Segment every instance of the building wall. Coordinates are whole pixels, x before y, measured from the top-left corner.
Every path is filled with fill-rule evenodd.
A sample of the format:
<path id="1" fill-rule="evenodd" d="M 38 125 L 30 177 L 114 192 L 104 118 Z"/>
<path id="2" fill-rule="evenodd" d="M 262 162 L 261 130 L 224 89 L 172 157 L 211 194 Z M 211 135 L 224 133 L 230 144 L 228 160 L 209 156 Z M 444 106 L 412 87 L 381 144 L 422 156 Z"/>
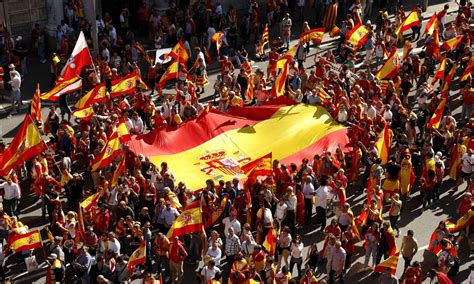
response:
<path id="1" fill-rule="evenodd" d="M 14 36 L 21 35 L 26 38 L 29 38 L 31 30 L 35 23 L 45 25 L 47 21 L 48 15 L 46 4 L 46 0 L 4 0 L 0 5 L 1 6 L 0 13 L 0 18 L 5 21 L 10 31 Z M 3 13 L 1 13 L 2 9 Z"/>

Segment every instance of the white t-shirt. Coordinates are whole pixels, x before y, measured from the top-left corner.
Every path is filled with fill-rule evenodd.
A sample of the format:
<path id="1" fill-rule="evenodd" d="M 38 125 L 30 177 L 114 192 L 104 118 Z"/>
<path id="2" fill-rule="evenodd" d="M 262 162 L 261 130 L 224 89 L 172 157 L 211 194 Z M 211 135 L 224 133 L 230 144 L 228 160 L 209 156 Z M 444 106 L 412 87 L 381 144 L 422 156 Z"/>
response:
<path id="1" fill-rule="evenodd" d="M 304 246 L 303 243 L 299 243 L 298 245 L 294 243 L 292 243 L 291 248 L 291 257 L 294 258 L 301 258 L 302 256 Z"/>
<path id="2" fill-rule="evenodd" d="M 236 219 L 235 219 L 231 221 L 229 217 L 227 217 L 222 220 L 222 222 L 225 227 L 224 233 L 226 237 L 230 234 L 229 233 L 228 231 L 230 227 L 233 227 L 235 236 L 236 235 L 240 235 L 241 230 L 241 226 L 240 222 Z"/>
<path id="3" fill-rule="evenodd" d="M 283 220 L 285 216 L 285 211 L 288 207 L 289 206 L 285 203 L 281 204 L 282 203 L 278 203 L 276 207 L 275 214 L 275 218 L 281 220 Z"/>
<path id="4" fill-rule="evenodd" d="M 208 266 L 206 266 L 202 269 L 201 274 L 204 278 L 206 284 L 207 283 L 213 279 L 216 273 L 220 273 L 221 272 L 220 269 L 215 266 L 211 269 L 210 270 Z"/>
<path id="5" fill-rule="evenodd" d="M 328 199 L 329 187 L 327 186 L 320 186 L 316 191 L 316 195 L 315 193 L 316 199 L 315 206 L 318 207 L 318 206 L 321 207 L 326 208 Z"/>
<path id="6" fill-rule="evenodd" d="M 207 255 L 211 257 L 214 261 L 216 266 L 218 266 L 220 265 L 220 261 L 222 256 L 222 252 L 220 248 L 218 248 L 215 250 L 211 249 L 213 248 L 211 247 L 207 249 L 206 255 Z"/>
<path id="7" fill-rule="evenodd" d="M 462 158 L 461 169 L 464 173 L 468 174 L 472 173 L 472 172 L 474 165 L 474 155 L 470 155 L 467 153 L 465 153 Z"/>
<path id="8" fill-rule="evenodd" d="M 11 185 L 7 182 L 3 182 L 5 183 L 0 184 L 0 188 L 3 188 L 4 190 L 4 194 L 3 199 L 6 200 L 11 200 L 15 198 L 19 199 L 21 196 L 20 188 L 19 188 L 18 184 L 12 182 Z"/>

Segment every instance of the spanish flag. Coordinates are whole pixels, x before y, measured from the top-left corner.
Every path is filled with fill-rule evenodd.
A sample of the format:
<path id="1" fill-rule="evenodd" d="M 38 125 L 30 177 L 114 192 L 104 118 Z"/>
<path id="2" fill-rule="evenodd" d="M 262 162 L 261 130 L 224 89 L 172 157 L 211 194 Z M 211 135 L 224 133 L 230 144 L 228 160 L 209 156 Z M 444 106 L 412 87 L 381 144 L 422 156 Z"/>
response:
<path id="1" fill-rule="evenodd" d="M 397 28 L 396 34 L 398 35 L 408 30 L 413 27 L 417 26 L 421 26 L 421 20 L 416 10 L 414 8 L 410 13 L 405 19 L 404 21 L 398 29 Z"/>
<path id="2" fill-rule="evenodd" d="M 114 139 L 110 139 L 102 150 L 97 156 L 92 163 L 92 171 L 96 171 L 110 164 L 122 151 L 122 143 L 121 143 L 119 138 L 112 138 Z"/>
<path id="3" fill-rule="evenodd" d="M 79 100 L 75 105 L 76 109 L 83 109 L 88 107 L 95 103 L 105 101 L 106 96 L 107 92 L 106 91 L 105 82 L 96 86 L 92 89 Z"/>
<path id="4" fill-rule="evenodd" d="M 142 264 L 144 264 L 146 260 L 146 244 L 144 241 L 132 254 L 129 259 L 127 265 L 127 272 L 132 273 L 136 266 Z"/>
<path id="5" fill-rule="evenodd" d="M 125 159 L 125 155 L 123 155 L 123 156 L 116 168 L 113 174 L 111 181 L 111 185 L 112 187 L 116 185 L 118 182 L 119 177 L 123 174 L 126 168 Z"/>
<path id="6" fill-rule="evenodd" d="M 147 61 L 149 61 L 149 57 L 148 54 L 144 48 L 139 42 L 135 42 L 135 48 L 137 49 L 138 53 L 142 55 Z"/>
<path id="7" fill-rule="evenodd" d="M 438 20 L 436 12 L 432 15 L 432 16 L 428 22 L 425 27 L 425 34 L 429 35 L 433 34 L 434 30 L 437 29 L 438 29 Z"/>
<path id="8" fill-rule="evenodd" d="M 202 112 L 199 119 L 185 122 L 177 129 L 157 129 L 144 135 L 139 136 L 133 135 L 129 144 L 131 149 L 136 155 L 141 154 L 146 155 L 152 163 L 159 166 L 165 160 L 172 169 L 177 180 L 185 181 L 188 188 L 202 188 L 201 180 L 209 179 L 221 179 L 230 180 L 235 177 L 245 178 L 241 167 L 247 163 L 266 155 L 270 144 L 272 151 L 272 159 L 279 159 L 282 163 L 301 162 L 302 158 L 319 154 L 326 150 L 332 153 L 336 151 L 338 144 L 344 145 L 348 144 L 347 130 L 344 126 L 337 123 L 323 107 L 298 104 L 291 100 L 281 96 L 271 104 L 255 107 L 234 107 L 223 113 L 210 109 L 208 113 Z M 295 125 L 295 121 L 301 121 Z M 208 127 L 214 125 L 220 127 Z"/>
<path id="9" fill-rule="evenodd" d="M 399 256 L 399 252 L 398 252 L 393 255 L 379 264 L 374 268 L 374 272 L 378 272 L 381 273 L 385 272 L 387 268 L 390 268 L 392 276 L 393 274 L 395 276 L 398 263 Z"/>
<path id="10" fill-rule="evenodd" d="M 210 64 L 213 62 L 211 54 L 209 53 L 206 47 L 203 47 L 203 50 L 206 62 Z"/>
<path id="11" fill-rule="evenodd" d="M 245 92 L 245 97 L 247 101 L 251 101 L 254 97 L 254 74 L 250 74 L 247 78 L 247 82 L 248 84 L 247 88 Z"/>
<path id="12" fill-rule="evenodd" d="M 354 26 L 354 28 L 347 33 L 346 37 L 346 41 L 356 47 L 361 47 L 367 40 L 369 35 L 369 31 L 366 26 L 361 24 L 362 23 L 358 23 L 358 24 Z"/>
<path id="13" fill-rule="evenodd" d="M 115 98 L 119 96 L 127 94 L 131 94 L 136 91 L 136 88 L 139 87 L 143 90 L 147 90 L 149 89 L 147 85 L 145 84 L 139 75 L 133 72 L 131 73 L 130 73 L 126 76 L 122 78 L 115 80 L 112 81 L 112 85 L 110 93 L 111 98 Z"/>
<path id="14" fill-rule="evenodd" d="M 441 91 L 443 94 L 446 93 L 448 93 L 450 88 L 451 87 L 453 78 L 454 78 L 457 67 L 457 64 L 454 64 L 451 68 L 447 75 L 446 75 L 444 79 L 444 83 Z"/>
<path id="15" fill-rule="evenodd" d="M 275 81 L 272 88 L 272 95 L 275 97 L 283 96 L 285 93 L 285 87 L 289 72 L 289 63 L 292 61 L 295 54 L 297 45 L 291 47 L 284 55 L 280 57 L 276 64 L 276 68 L 281 70 Z"/>
<path id="16" fill-rule="evenodd" d="M 183 64 L 187 64 L 186 63 L 189 57 L 189 55 L 185 48 L 183 43 L 181 42 L 183 41 L 179 41 L 173 48 L 170 53 L 166 56 L 165 57 L 165 61 L 168 57 L 168 56 L 174 59 Z"/>
<path id="17" fill-rule="evenodd" d="M 457 220 L 454 226 L 454 227 L 449 229 L 450 232 L 456 232 L 464 229 L 468 226 L 472 225 L 474 222 L 474 212 L 473 210 L 469 210 L 468 212 Z"/>
<path id="18" fill-rule="evenodd" d="M 82 88 L 82 81 L 80 77 L 74 77 L 74 78 L 64 81 L 58 84 L 52 89 L 48 92 L 41 94 L 41 99 L 43 100 L 58 101 L 60 96 L 64 94 L 67 94 L 80 89 Z"/>
<path id="19" fill-rule="evenodd" d="M 393 136 L 392 132 L 389 127 L 387 123 L 384 128 L 380 134 L 379 133 L 378 139 L 376 143 L 376 147 L 378 151 L 378 155 L 381 160 L 382 160 L 382 164 L 386 164 L 388 161 L 390 151 L 392 143 L 392 136 Z"/>
<path id="20" fill-rule="evenodd" d="M 376 75 L 376 79 L 379 80 L 394 78 L 397 75 L 400 68 L 400 62 L 398 53 L 396 48 L 394 48 L 387 59 L 384 64 L 378 71 Z"/>
<path id="21" fill-rule="evenodd" d="M 276 240 L 278 236 L 277 236 L 275 231 L 273 228 L 268 231 L 268 232 L 263 243 L 263 246 L 270 256 L 272 256 L 275 254 L 276 246 Z"/>
<path id="22" fill-rule="evenodd" d="M 166 70 L 165 72 L 160 79 L 159 83 L 158 84 L 157 89 L 160 90 L 165 86 L 167 81 L 173 79 L 177 79 L 179 74 L 179 65 L 177 61 L 174 61 Z"/>
<path id="23" fill-rule="evenodd" d="M 73 112 L 73 115 L 78 118 L 85 121 L 88 121 L 93 117 L 94 113 L 92 106 L 90 106 L 83 109 L 78 109 Z"/>
<path id="24" fill-rule="evenodd" d="M 101 191 L 99 191 L 96 193 L 91 195 L 81 202 L 80 205 L 85 211 L 90 211 L 93 207 L 97 206 L 97 204 L 101 196 Z"/>
<path id="25" fill-rule="evenodd" d="M 444 111 L 447 101 L 447 92 L 443 92 L 443 97 L 441 102 L 436 109 L 429 122 L 428 123 L 427 127 L 430 128 L 435 128 L 435 129 L 439 128 L 440 122 L 441 122 Z"/>
<path id="26" fill-rule="evenodd" d="M 450 51 L 454 50 L 459 44 L 462 40 L 464 36 L 465 35 L 461 35 L 459 36 L 458 36 L 443 42 L 443 45 L 442 45 L 445 50 L 449 52 Z"/>
<path id="27" fill-rule="evenodd" d="M 312 41 L 316 43 L 321 43 L 326 29 L 323 27 L 324 28 L 319 28 L 310 30 L 305 32 L 301 34 L 299 40 L 302 45 Z"/>
<path id="28" fill-rule="evenodd" d="M 213 210 L 213 211 L 210 218 L 205 222 L 204 227 L 206 229 L 210 228 L 211 226 L 217 222 L 226 208 L 228 203 L 228 195 L 224 195 L 221 199 L 219 203 L 219 206 Z"/>
<path id="29" fill-rule="evenodd" d="M 131 138 L 131 136 L 125 123 L 123 119 L 119 119 L 118 123 L 115 127 L 113 131 L 108 139 L 109 140 L 117 138 L 119 139 L 121 143 L 124 143 L 130 140 Z"/>
<path id="30" fill-rule="evenodd" d="M 33 99 L 31 103 L 30 110 L 30 114 L 33 119 L 39 124 L 40 124 L 44 123 L 42 122 L 41 103 L 41 93 L 39 85 L 39 83 L 38 82 L 37 86 Z"/>
<path id="31" fill-rule="evenodd" d="M 31 116 L 30 115 L 26 115 L 23 122 L 19 128 L 15 136 L 11 142 L 6 148 L 4 152 L 0 157 L 0 176 L 7 176 L 14 167 L 36 156 L 42 152 L 46 151 L 47 147 L 42 138 Z"/>
<path id="32" fill-rule="evenodd" d="M 217 32 L 212 36 L 211 41 L 216 43 L 216 47 L 218 54 L 220 51 L 220 49 L 222 45 L 224 35 L 225 34 L 221 32 Z"/>
<path id="33" fill-rule="evenodd" d="M 28 250 L 42 247 L 42 241 L 41 236 L 39 230 L 35 230 L 24 234 L 18 235 L 14 235 L 13 237 L 8 239 L 8 244 L 9 248 L 13 250 L 16 254 L 17 253 L 24 250 Z"/>
<path id="34" fill-rule="evenodd" d="M 435 29 L 434 33 L 433 34 L 433 57 L 437 60 L 439 60 L 441 56 L 440 53 L 439 36 L 439 29 Z"/>
<path id="35" fill-rule="evenodd" d="M 445 74 L 447 60 L 446 57 L 444 57 L 439 65 L 437 70 L 434 76 L 433 80 L 431 84 L 434 85 L 437 80 L 442 80 L 444 77 L 444 72 Z"/>
<path id="36" fill-rule="evenodd" d="M 185 208 L 175 221 L 171 227 L 167 235 L 168 238 L 172 238 L 176 236 L 179 236 L 196 232 L 201 232 L 203 229 L 202 217 L 200 203 L 199 201 L 194 201 Z"/>
<path id="37" fill-rule="evenodd" d="M 332 29 L 329 34 L 330 37 L 333 38 L 339 35 L 340 33 L 340 29 L 335 25 Z"/>
<path id="38" fill-rule="evenodd" d="M 48 226 L 46 226 L 45 225 L 44 230 L 46 233 L 47 237 L 51 244 L 55 242 L 55 239 Z"/>
<path id="39" fill-rule="evenodd" d="M 413 48 L 412 45 L 411 41 L 407 40 L 406 40 L 403 48 L 403 52 L 402 61 L 405 61 L 408 57 Z"/>
<path id="40" fill-rule="evenodd" d="M 272 163 L 272 153 L 268 153 L 268 154 L 246 164 L 241 167 L 242 170 L 244 174 L 250 178 L 251 177 L 264 176 L 270 176 L 273 174 Z"/>
<path id="41" fill-rule="evenodd" d="M 460 77 L 459 81 L 462 82 L 466 80 L 471 76 L 471 72 L 474 66 L 474 54 L 470 59 L 466 67 L 466 68 L 463 73 Z"/>

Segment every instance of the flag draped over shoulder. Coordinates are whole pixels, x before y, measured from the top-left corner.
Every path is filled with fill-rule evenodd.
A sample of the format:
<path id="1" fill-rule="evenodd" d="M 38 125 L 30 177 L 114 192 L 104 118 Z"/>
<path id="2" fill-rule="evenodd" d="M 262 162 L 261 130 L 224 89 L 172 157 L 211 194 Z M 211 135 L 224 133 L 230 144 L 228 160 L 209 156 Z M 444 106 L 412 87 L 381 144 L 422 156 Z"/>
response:
<path id="1" fill-rule="evenodd" d="M 146 259 L 146 244 L 144 241 L 132 254 L 129 259 L 127 265 L 127 271 L 132 272 L 137 265 L 144 264 Z"/>
<path id="2" fill-rule="evenodd" d="M 25 234 L 17 235 L 13 236 L 13 237 L 8 239 L 8 246 L 16 253 L 21 251 L 28 250 L 36 248 L 41 248 L 42 246 L 42 242 L 40 233 L 38 230 L 34 230 Z"/>
<path id="3" fill-rule="evenodd" d="M 4 152 L 0 157 L 0 176 L 7 176 L 11 169 L 36 156 L 42 152 L 46 151 L 47 147 L 42 138 L 30 115 L 26 115 L 24 120 L 15 136 Z"/>
<path id="4" fill-rule="evenodd" d="M 76 91 L 82 88 L 82 81 L 80 77 L 74 77 L 68 80 L 62 81 L 59 83 L 49 91 L 45 93 L 41 94 L 41 99 L 43 100 L 58 101 L 61 95 L 70 93 L 74 91 Z"/>
<path id="5" fill-rule="evenodd" d="M 393 51 L 392 51 L 382 67 L 379 69 L 376 75 L 376 79 L 380 80 L 393 78 L 397 75 L 400 68 L 400 62 L 397 50 L 395 47 Z"/>
<path id="6" fill-rule="evenodd" d="M 31 101 L 30 114 L 31 116 L 37 123 L 42 124 L 43 120 L 42 122 L 41 103 L 41 93 L 40 88 L 38 83 L 37 86 L 32 102 Z"/>
<path id="7" fill-rule="evenodd" d="M 361 24 L 362 23 L 359 23 L 353 27 L 347 34 L 346 37 L 346 41 L 356 47 L 359 47 L 363 45 L 367 40 L 369 35 L 369 31 L 366 26 Z"/>
<path id="8" fill-rule="evenodd" d="M 311 41 L 315 42 L 316 43 L 321 43 L 326 29 L 323 27 L 324 28 L 319 28 L 310 30 L 305 32 L 301 34 L 299 39 L 300 43 L 301 44 L 305 44 Z"/>
<path id="9" fill-rule="evenodd" d="M 405 19 L 404 21 L 398 29 L 397 29 L 396 33 L 397 35 L 412 28 L 413 27 L 417 26 L 421 26 L 421 20 L 419 16 L 417 11 L 414 8 L 410 13 Z"/>
<path id="10" fill-rule="evenodd" d="M 276 240 L 277 238 L 275 230 L 273 228 L 269 230 L 264 240 L 263 245 L 263 246 L 270 256 L 272 256 L 275 254 L 276 246 Z"/>
<path id="11" fill-rule="evenodd" d="M 168 239 L 176 236 L 180 236 L 185 234 L 189 234 L 195 232 L 201 232 L 203 229 L 202 215 L 199 201 L 195 201 L 187 206 L 177 218 L 172 225 L 167 235 Z"/>
<path id="12" fill-rule="evenodd" d="M 394 275 L 396 274 L 396 270 L 398 263 L 399 255 L 400 253 L 398 252 L 396 253 L 385 260 L 379 264 L 374 268 L 374 271 L 377 272 L 381 273 L 385 271 L 388 267 L 390 270 L 392 275 Z"/>
<path id="13" fill-rule="evenodd" d="M 390 151 L 392 143 L 392 133 L 387 123 L 384 128 L 380 134 L 379 133 L 378 139 L 376 142 L 376 147 L 378 151 L 378 155 L 381 160 L 382 160 L 382 164 L 386 164 L 388 161 Z"/>

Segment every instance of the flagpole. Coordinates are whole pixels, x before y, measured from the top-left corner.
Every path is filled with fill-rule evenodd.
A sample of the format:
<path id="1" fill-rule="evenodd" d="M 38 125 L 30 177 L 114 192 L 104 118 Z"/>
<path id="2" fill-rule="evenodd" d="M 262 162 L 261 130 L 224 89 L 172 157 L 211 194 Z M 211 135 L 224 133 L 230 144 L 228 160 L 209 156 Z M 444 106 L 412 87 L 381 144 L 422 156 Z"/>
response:
<path id="1" fill-rule="evenodd" d="M 42 231 L 38 230 L 40 240 L 42 247 L 43 255 L 45 263 L 47 260 L 47 255 L 45 251 L 42 238 L 41 233 L 41 232 Z"/>

